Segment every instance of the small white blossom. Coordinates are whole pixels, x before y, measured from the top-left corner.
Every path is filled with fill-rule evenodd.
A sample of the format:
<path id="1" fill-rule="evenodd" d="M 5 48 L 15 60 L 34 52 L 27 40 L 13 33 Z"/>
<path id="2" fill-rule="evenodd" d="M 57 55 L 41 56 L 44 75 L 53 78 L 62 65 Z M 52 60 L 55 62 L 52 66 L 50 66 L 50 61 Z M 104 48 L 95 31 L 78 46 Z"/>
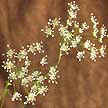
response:
<path id="1" fill-rule="evenodd" d="M 99 58 L 100 57 L 104 57 L 106 53 L 105 52 L 106 48 L 106 44 L 105 47 L 103 44 L 99 50 L 100 54 Z"/>
<path id="2" fill-rule="evenodd" d="M 49 78 L 49 84 L 51 82 L 52 83 L 56 83 L 57 85 L 56 77 L 57 79 L 57 73 L 60 71 L 57 70 L 57 66 L 51 66 L 49 70 L 49 74 L 48 72 Z"/>
<path id="3" fill-rule="evenodd" d="M 31 92 L 35 92 L 36 93 L 38 89 L 37 85 L 35 83 L 31 88 Z"/>
<path id="4" fill-rule="evenodd" d="M 95 47 L 91 47 L 90 52 L 90 59 L 94 61 L 96 61 L 97 56 L 98 52 L 98 51 Z"/>
<path id="5" fill-rule="evenodd" d="M 87 30 L 89 27 L 89 25 L 85 22 L 83 23 L 82 24 L 82 28 L 83 30 Z"/>
<path id="6" fill-rule="evenodd" d="M 97 33 L 99 32 L 98 28 L 95 27 L 93 33 L 93 35 L 96 39 L 97 37 Z"/>
<path id="7" fill-rule="evenodd" d="M 68 2 L 69 10 L 68 8 L 68 13 L 70 17 L 71 18 L 76 18 L 77 16 L 78 11 L 80 10 L 78 6 L 78 4 L 77 6 L 74 0 L 73 2 L 69 3 Z"/>
<path id="8" fill-rule="evenodd" d="M 35 45 L 36 50 L 40 53 L 44 53 L 43 47 L 42 43 L 43 44 L 42 40 L 40 43 L 36 42 Z"/>
<path id="9" fill-rule="evenodd" d="M 43 81 L 47 78 L 42 75 L 38 77 L 37 80 L 39 82 L 43 84 Z"/>
<path id="10" fill-rule="evenodd" d="M 35 78 L 36 78 L 41 75 L 41 72 L 37 71 L 34 71 L 31 75 Z"/>
<path id="11" fill-rule="evenodd" d="M 68 31 L 67 27 L 65 27 L 62 25 L 60 25 L 59 32 L 61 37 L 63 37 L 64 41 L 70 40 L 72 37 L 71 33 Z"/>
<path id="12" fill-rule="evenodd" d="M 70 47 L 72 48 L 76 48 L 77 47 L 77 43 L 75 39 L 70 41 L 72 42 L 71 43 Z"/>
<path id="13" fill-rule="evenodd" d="M 40 64 L 43 66 L 47 64 L 48 64 L 47 59 L 47 55 L 41 59 Z"/>
<path id="14" fill-rule="evenodd" d="M 28 87 L 29 80 L 27 78 L 23 78 L 21 82 L 21 85 Z"/>
<path id="15" fill-rule="evenodd" d="M 97 20 L 96 15 L 95 17 L 93 13 L 91 13 L 91 20 L 94 25 L 100 24 L 99 23 Z"/>
<path id="16" fill-rule="evenodd" d="M 68 52 L 70 49 L 69 45 L 66 45 L 66 43 L 63 43 L 60 47 L 61 52 L 63 52 L 67 54 L 69 54 L 69 52 Z"/>
<path id="17" fill-rule="evenodd" d="M 28 57 L 29 56 L 27 56 L 24 63 L 25 63 L 25 67 L 26 67 L 30 66 L 31 62 Z"/>
<path id="18" fill-rule="evenodd" d="M 21 101 L 22 100 L 22 96 L 19 92 L 15 92 L 12 98 L 12 101 L 16 101 L 14 100 L 19 101 L 17 100 Z"/>
<path id="19" fill-rule="evenodd" d="M 42 86 L 38 88 L 38 94 L 45 96 L 45 94 L 48 90 L 48 87 L 46 86 Z"/>
<path id="20" fill-rule="evenodd" d="M 15 52 L 14 50 L 10 49 L 9 49 L 6 54 L 8 56 L 6 57 L 12 58 L 14 56 Z"/>
<path id="21" fill-rule="evenodd" d="M 34 53 L 32 54 L 36 55 L 36 50 L 35 43 L 31 44 L 33 45 L 27 45 L 28 49 L 29 47 L 28 52 Z"/>
<path id="22" fill-rule="evenodd" d="M 33 106 L 36 101 L 36 96 L 37 96 L 35 92 L 31 92 L 28 94 L 29 95 L 24 97 L 27 99 L 24 103 L 24 104 L 28 104 L 29 103 L 30 105 L 30 102 Z"/>
<path id="23" fill-rule="evenodd" d="M 76 56 L 79 61 L 81 61 L 84 57 L 85 51 L 80 51 L 76 54 L 78 55 Z"/>
<path id="24" fill-rule="evenodd" d="M 82 38 L 80 35 L 77 35 L 75 39 L 77 44 L 79 44 Z"/>
<path id="25" fill-rule="evenodd" d="M 79 27 L 79 33 L 82 33 L 89 28 L 89 27 L 85 21 L 84 24 L 83 22 L 80 29 Z"/>
<path id="26" fill-rule="evenodd" d="M 97 38 L 97 34 L 99 31 L 97 27 L 97 25 L 100 23 L 96 20 L 98 19 L 93 15 L 95 14 L 91 13 L 91 20 L 93 24 L 93 35 L 96 39 Z"/>
<path id="27" fill-rule="evenodd" d="M 22 67 L 20 71 L 19 70 L 18 78 L 23 78 L 27 75 L 28 71 L 27 67 Z"/>
<path id="28" fill-rule="evenodd" d="M 103 38 L 106 37 L 107 37 L 107 31 L 108 31 L 104 25 L 102 25 L 102 27 L 100 29 L 100 35 L 101 33 L 99 41 L 100 42 L 102 43 L 103 42 Z"/>
<path id="29" fill-rule="evenodd" d="M 12 64 L 12 60 L 11 62 L 8 58 L 6 62 L 4 61 L 3 60 L 4 65 L 2 65 L 3 68 L 7 70 L 7 72 L 12 70 L 15 66 L 13 62 Z"/>
<path id="30" fill-rule="evenodd" d="M 73 40 L 72 38 L 70 47 L 74 48 L 78 47 L 77 46 L 80 42 L 82 38 L 79 34 L 78 36 L 76 36 Z"/>
<path id="31" fill-rule="evenodd" d="M 25 50 L 23 46 L 22 48 L 19 52 L 17 56 L 17 57 L 19 60 L 20 61 L 23 59 L 25 59 L 27 55 L 27 53 L 26 48 Z"/>
<path id="32" fill-rule="evenodd" d="M 52 28 L 47 26 L 46 25 L 45 29 L 41 29 L 41 31 L 45 33 L 47 38 L 50 37 L 54 37 L 53 32 L 54 32 Z"/>
<path id="33" fill-rule="evenodd" d="M 54 18 L 51 22 L 52 27 L 53 25 L 53 28 L 57 27 L 60 23 L 60 19 L 62 18 L 58 17 L 60 18 Z"/>
<path id="34" fill-rule="evenodd" d="M 17 80 L 17 76 L 15 72 L 10 72 L 8 78 L 10 82 L 11 82 L 15 80 Z"/>
<path id="35" fill-rule="evenodd" d="M 29 82 L 33 82 L 31 81 L 35 80 L 34 76 L 31 75 L 30 74 L 27 78 Z"/>
<path id="36" fill-rule="evenodd" d="M 29 69 L 28 71 L 27 67 L 21 67 L 21 71 L 25 73 L 28 73 Z"/>
<path id="37" fill-rule="evenodd" d="M 88 49 L 89 51 L 92 45 L 91 41 L 90 40 L 86 40 L 84 43 L 84 48 Z"/>

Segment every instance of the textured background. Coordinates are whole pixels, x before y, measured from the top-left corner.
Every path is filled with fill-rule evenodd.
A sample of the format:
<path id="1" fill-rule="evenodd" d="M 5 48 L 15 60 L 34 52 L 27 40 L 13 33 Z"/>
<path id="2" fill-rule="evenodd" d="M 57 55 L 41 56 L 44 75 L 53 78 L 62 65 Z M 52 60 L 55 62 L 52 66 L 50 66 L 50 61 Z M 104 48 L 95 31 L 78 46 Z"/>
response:
<path id="1" fill-rule="evenodd" d="M 60 74 L 61 78 L 59 79 L 59 83 L 56 87 L 55 85 L 50 87 L 49 92 L 45 97 L 39 97 L 37 101 L 36 108 L 108 108 L 108 56 L 103 59 L 99 60 L 98 59 L 96 63 L 94 63 L 86 59 L 84 62 L 80 63 L 77 62 L 75 58 L 74 54 L 73 54 L 66 57 L 63 57 L 59 66 Z M 73 0 L 0 0 L 0 53 L 4 52 L 5 50 L 5 46 L 7 43 L 11 43 L 15 47 L 20 48 L 20 46 L 30 43 L 43 39 L 43 37 L 39 30 L 43 27 L 44 27 L 48 20 L 48 18 L 55 16 L 62 16 L 62 17 L 66 16 L 66 12 L 67 2 L 71 1 Z M 92 12 L 96 13 L 95 14 L 101 22 L 108 26 L 107 20 L 108 16 L 108 4 L 107 0 L 76 0 L 79 5 L 80 5 L 81 11 L 80 13 L 82 18 L 88 20 L 89 14 Z M 52 40 L 48 42 L 48 47 L 49 51 L 48 54 L 49 58 L 49 62 L 52 64 L 56 63 L 58 58 L 58 54 L 55 50 L 56 47 L 57 49 L 57 45 L 55 44 L 56 40 Z M 0 90 L 2 94 L 2 89 L 4 85 L 4 80 L 5 80 L 7 76 L 6 75 L 3 71 L 1 67 L 0 68 Z M 5 105 L 4 108 L 21 108 L 20 104 L 16 106 L 14 102 L 13 104 L 8 97 L 5 101 Z M 1 54 L 0 57 L 0 64 L 2 60 Z"/>

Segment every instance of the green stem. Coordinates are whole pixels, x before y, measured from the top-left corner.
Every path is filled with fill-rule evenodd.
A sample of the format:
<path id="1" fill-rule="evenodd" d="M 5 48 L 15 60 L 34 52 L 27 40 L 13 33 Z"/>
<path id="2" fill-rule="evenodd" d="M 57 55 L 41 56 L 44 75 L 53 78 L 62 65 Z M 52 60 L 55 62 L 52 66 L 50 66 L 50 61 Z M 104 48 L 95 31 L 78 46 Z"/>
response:
<path id="1" fill-rule="evenodd" d="M 7 81 L 5 86 L 3 94 L 1 98 L 1 103 L 0 108 L 2 108 L 4 103 L 5 96 L 7 95 L 8 91 L 8 86 L 11 84 Z"/>

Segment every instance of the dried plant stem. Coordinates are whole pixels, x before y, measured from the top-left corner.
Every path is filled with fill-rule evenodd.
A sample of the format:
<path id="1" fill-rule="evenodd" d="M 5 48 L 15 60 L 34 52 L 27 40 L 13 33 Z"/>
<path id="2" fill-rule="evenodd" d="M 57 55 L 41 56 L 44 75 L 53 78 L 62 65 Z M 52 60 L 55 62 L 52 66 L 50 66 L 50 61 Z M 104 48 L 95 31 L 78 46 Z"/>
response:
<path id="1" fill-rule="evenodd" d="M 59 56 L 57 65 L 61 64 L 60 63 L 60 61 L 62 56 L 61 49 L 59 52 Z"/>

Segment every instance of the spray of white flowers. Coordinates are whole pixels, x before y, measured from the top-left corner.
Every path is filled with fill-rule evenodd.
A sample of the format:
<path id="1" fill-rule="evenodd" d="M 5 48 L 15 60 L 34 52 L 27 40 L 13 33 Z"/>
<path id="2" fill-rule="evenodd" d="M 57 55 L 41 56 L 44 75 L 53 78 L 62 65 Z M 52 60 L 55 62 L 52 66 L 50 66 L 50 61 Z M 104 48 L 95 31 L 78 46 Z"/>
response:
<path id="1" fill-rule="evenodd" d="M 35 105 L 36 101 L 36 98 L 40 95 L 46 96 L 45 95 L 48 91 L 48 84 L 50 83 L 54 83 L 54 81 L 57 85 L 57 82 L 56 77 L 58 76 L 57 73 L 58 73 L 57 66 L 53 65 L 48 65 L 47 55 L 45 54 L 44 47 L 42 42 L 37 42 L 30 45 L 26 45 L 26 46 L 21 48 L 21 49 L 16 51 L 16 49 L 11 48 L 10 45 L 7 45 L 7 50 L 5 54 L 2 55 L 5 56 L 5 61 L 4 59 L 2 67 L 6 70 L 6 71 L 8 74 L 8 82 L 10 85 L 8 86 L 12 86 L 12 88 L 11 90 L 13 95 L 11 99 L 13 101 L 17 101 L 22 104 L 30 104 Z M 47 66 L 47 68 L 46 72 L 41 72 L 39 67 L 36 67 L 32 68 L 32 59 L 30 58 L 34 57 L 37 59 L 38 52 L 40 55 L 41 53 L 41 58 L 39 63 L 42 68 L 46 68 L 44 67 Z"/>
<path id="2" fill-rule="evenodd" d="M 80 18 L 81 18 L 78 13 L 80 10 L 79 6 L 77 5 L 75 1 L 72 2 L 68 3 L 67 18 L 67 19 L 64 25 L 64 23 L 60 17 L 58 18 L 54 18 L 49 20 L 47 25 L 47 29 L 50 28 L 53 32 L 53 37 L 50 33 L 51 36 L 47 36 L 49 35 L 49 32 L 45 32 L 49 30 L 44 29 L 46 30 L 42 29 L 47 39 L 48 38 L 54 38 L 57 31 L 58 33 L 60 38 L 59 47 L 60 52 L 59 57 L 59 63 L 61 58 L 61 57 L 66 54 L 67 56 L 71 50 L 72 51 L 73 47 L 74 48 L 77 50 L 76 57 L 79 62 L 80 62 L 85 58 L 84 55 L 85 57 L 87 52 L 87 55 L 89 51 L 89 56 L 90 60 L 95 61 L 96 61 L 96 59 L 101 57 L 105 57 L 106 53 L 106 49 L 107 47 L 104 43 L 104 39 L 107 38 L 108 38 L 108 31 L 103 23 L 103 25 L 101 25 L 96 17 L 93 13 L 91 13 L 89 18 L 90 25 L 86 22 L 88 21 L 82 21 L 81 23 Z M 94 44 L 97 43 L 98 43 L 98 45 Z"/>
<path id="3" fill-rule="evenodd" d="M 67 18 L 66 22 L 62 24 L 62 18 L 60 17 L 51 19 L 51 17 L 48 21 L 48 24 L 42 29 L 41 30 L 44 34 L 45 37 L 49 39 L 51 38 L 55 38 L 57 31 L 60 39 L 59 44 L 59 51 L 58 60 L 57 64 L 49 66 L 48 61 L 48 57 L 45 52 L 44 49 L 44 44 L 41 40 L 40 44 L 39 42 L 33 43 L 29 45 L 23 46 L 20 50 L 16 51 L 16 49 L 11 48 L 10 45 L 7 45 L 7 50 L 5 54 L 3 54 L 6 58 L 3 62 L 3 66 L 2 66 L 6 71 L 8 74 L 8 85 L 13 87 L 12 94 L 13 94 L 12 99 L 12 101 L 18 101 L 24 104 L 30 104 L 34 105 L 36 102 L 38 95 L 42 95 L 45 96 L 45 95 L 48 91 L 48 84 L 53 83 L 57 84 L 58 70 L 58 66 L 61 60 L 62 56 L 67 55 L 69 54 L 72 49 L 76 49 L 77 50 L 76 57 L 78 61 L 79 62 L 80 62 L 85 58 L 86 54 L 90 54 L 89 55 L 90 60 L 95 61 L 96 61 L 98 57 L 101 58 L 105 57 L 106 53 L 107 46 L 104 43 L 104 38 L 108 38 L 107 31 L 105 25 L 101 25 L 96 17 L 93 13 L 90 14 L 90 18 L 88 18 L 91 23 L 92 28 L 86 21 L 81 22 L 77 19 L 79 19 L 78 13 L 80 10 L 79 6 L 77 5 L 75 1 L 68 3 Z M 31 56 L 36 57 L 38 53 L 42 55 L 39 63 L 42 68 L 47 66 L 47 68 L 46 72 L 42 72 L 38 67 L 32 68 L 32 63 Z M 95 42 L 97 43 L 98 41 L 99 45 L 95 44 Z M 87 32 L 91 30 L 91 33 Z M 86 40 L 85 36 L 86 37 L 88 38 Z"/>

